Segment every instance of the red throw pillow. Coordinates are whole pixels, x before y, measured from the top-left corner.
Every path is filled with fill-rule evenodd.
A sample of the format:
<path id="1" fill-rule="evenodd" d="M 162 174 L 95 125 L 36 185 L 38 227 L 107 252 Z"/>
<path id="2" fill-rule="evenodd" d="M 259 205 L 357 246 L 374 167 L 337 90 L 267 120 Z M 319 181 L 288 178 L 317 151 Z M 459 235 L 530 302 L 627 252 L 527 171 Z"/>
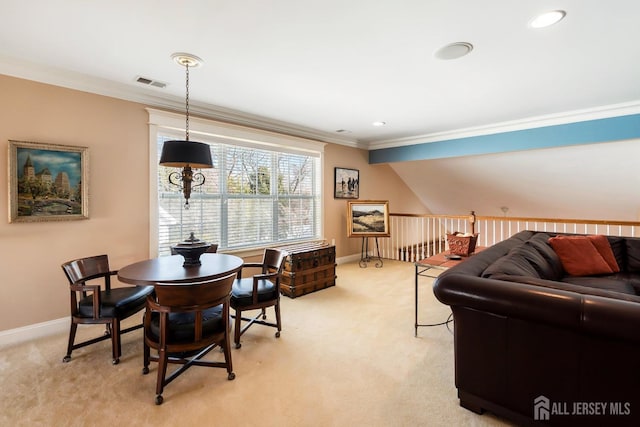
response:
<path id="1" fill-rule="evenodd" d="M 591 239 L 587 236 L 557 236 L 549 239 L 549 243 L 558 255 L 565 271 L 569 274 L 575 276 L 586 276 L 602 274 L 609 274 L 614 273 L 612 269 L 599 252 Z"/>
<path id="2" fill-rule="evenodd" d="M 620 271 L 619 267 L 612 249 L 610 244 L 606 236 L 602 235 L 590 235 L 586 237 L 588 237 L 594 245 L 600 254 L 607 263 L 612 270 L 613 273 L 616 273 Z"/>

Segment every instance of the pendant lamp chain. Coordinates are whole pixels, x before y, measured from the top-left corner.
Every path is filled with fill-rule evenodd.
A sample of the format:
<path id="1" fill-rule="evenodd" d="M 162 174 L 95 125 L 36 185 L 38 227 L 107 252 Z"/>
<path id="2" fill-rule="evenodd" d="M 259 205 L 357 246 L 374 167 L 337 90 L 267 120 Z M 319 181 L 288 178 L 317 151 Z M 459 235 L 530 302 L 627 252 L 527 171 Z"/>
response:
<path id="1" fill-rule="evenodd" d="M 189 65 L 188 60 L 185 64 L 186 70 L 186 141 L 189 141 Z"/>

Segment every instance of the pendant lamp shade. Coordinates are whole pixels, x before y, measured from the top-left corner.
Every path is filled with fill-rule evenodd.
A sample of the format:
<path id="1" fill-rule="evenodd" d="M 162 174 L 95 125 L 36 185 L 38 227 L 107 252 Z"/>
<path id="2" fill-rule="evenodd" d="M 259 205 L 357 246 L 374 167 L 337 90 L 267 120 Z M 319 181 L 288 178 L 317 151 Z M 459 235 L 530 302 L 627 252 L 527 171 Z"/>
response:
<path id="1" fill-rule="evenodd" d="M 212 168 L 213 166 L 210 148 L 208 144 L 197 142 L 193 142 L 189 140 L 189 67 L 196 67 L 203 61 L 196 56 L 185 53 L 176 53 L 171 56 L 178 64 L 185 67 L 186 71 L 186 90 L 185 103 L 186 107 L 185 140 L 173 140 L 164 142 L 160 159 L 159 165 L 167 167 L 174 167 L 183 168 L 181 173 L 175 172 L 171 172 L 168 176 L 168 182 L 180 188 L 184 195 L 185 201 L 184 208 L 189 209 L 189 200 L 193 189 L 204 185 L 206 178 L 202 173 L 198 172 L 194 173 L 193 168 Z"/>
<path id="2" fill-rule="evenodd" d="M 212 168 L 213 166 L 210 148 L 208 144 L 198 142 L 178 140 L 173 140 L 169 141 L 165 141 L 163 146 L 159 165 L 167 167 L 182 167 L 189 166 L 193 168 Z"/>

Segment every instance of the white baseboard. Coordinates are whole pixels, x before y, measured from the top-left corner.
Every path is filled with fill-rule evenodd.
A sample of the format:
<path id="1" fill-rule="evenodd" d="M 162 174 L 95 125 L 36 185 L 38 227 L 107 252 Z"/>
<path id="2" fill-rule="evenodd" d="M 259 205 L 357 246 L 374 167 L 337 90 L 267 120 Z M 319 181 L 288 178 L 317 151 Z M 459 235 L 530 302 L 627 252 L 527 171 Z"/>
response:
<path id="1" fill-rule="evenodd" d="M 28 341 L 63 332 L 68 332 L 70 321 L 69 316 L 64 318 L 58 319 L 4 331 L 0 331 L 0 348 L 17 344 Z"/>
<path id="2" fill-rule="evenodd" d="M 359 254 L 354 254 L 352 255 L 346 256 L 344 257 L 336 258 L 336 264 L 343 264 L 349 262 L 357 261 L 360 259 L 361 255 Z"/>

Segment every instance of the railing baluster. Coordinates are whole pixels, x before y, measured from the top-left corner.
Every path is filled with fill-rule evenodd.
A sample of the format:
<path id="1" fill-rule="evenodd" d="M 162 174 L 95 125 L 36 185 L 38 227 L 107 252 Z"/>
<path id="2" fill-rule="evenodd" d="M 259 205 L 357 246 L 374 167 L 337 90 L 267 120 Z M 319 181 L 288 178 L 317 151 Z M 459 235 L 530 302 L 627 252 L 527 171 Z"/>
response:
<path id="1" fill-rule="evenodd" d="M 471 227 L 479 236 L 478 246 L 490 246 L 524 230 L 544 231 L 551 230 L 556 234 L 560 229 L 562 233 L 572 233 L 579 234 L 579 230 L 583 230 L 582 234 L 590 234 L 590 230 L 596 234 L 603 232 L 608 235 L 614 235 L 635 237 L 640 227 L 640 221 L 616 221 L 564 219 L 475 216 L 475 224 L 471 225 L 469 215 L 433 215 L 399 214 L 391 213 L 390 218 L 390 237 L 381 238 L 381 256 L 387 258 L 408 261 L 413 261 L 432 256 L 447 249 L 446 234 L 456 231 L 468 233 Z"/>

